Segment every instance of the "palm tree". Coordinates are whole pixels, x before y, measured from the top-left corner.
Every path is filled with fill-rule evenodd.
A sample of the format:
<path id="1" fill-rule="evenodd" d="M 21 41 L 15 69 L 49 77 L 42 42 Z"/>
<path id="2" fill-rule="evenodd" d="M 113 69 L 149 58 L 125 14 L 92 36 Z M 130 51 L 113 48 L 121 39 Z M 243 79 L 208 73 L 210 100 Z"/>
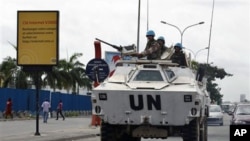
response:
<path id="1" fill-rule="evenodd" d="M 11 83 L 12 80 L 13 82 L 13 76 L 17 69 L 16 62 L 15 64 L 15 59 L 8 56 L 9 57 L 4 58 L 4 59 L 1 65 L 0 71 L 2 75 L 3 82 L 3 86 L 4 88 L 8 87 Z"/>
<path id="2" fill-rule="evenodd" d="M 45 76 L 43 80 L 43 81 L 42 85 L 45 86 L 50 86 L 50 88 L 52 88 L 55 93 L 56 89 L 56 88 L 61 89 L 63 88 L 61 84 L 62 83 L 58 83 L 56 82 L 61 82 L 63 77 L 60 73 L 57 67 L 55 66 L 53 66 L 52 69 L 52 71 L 46 72 L 43 73 L 43 76 Z"/>
<path id="3" fill-rule="evenodd" d="M 91 81 L 87 78 L 85 73 L 84 64 L 83 64 L 77 60 L 78 58 L 82 56 L 82 53 L 74 53 L 70 58 L 68 62 L 66 59 L 59 60 L 58 66 L 55 66 L 52 70 L 52 72 L 47 72 L 45 77 L 44 80 L 44 85 L 48 85 L 55 90 L 57 88 L 61 89 L 63 88 L 67 90 L 67 92 L 68 94 L 71 88 L 73 94 L 79 93 L 79 87 L 87 87 L 87 89 L 92 89 Z"/>
<path id="4" fill-rule="evenodd" d="M 16 64 L 16 58 L 6 57 L 2 63 L 0 69 L 1 75 L 1 79 L 3 80 L 2 84 L 3 83 L 2 87 L 13 87 L 17 88 L 26 89 L 28 85 L 27 86 L 26 76 L 27 74 L 25 72 L 21 71 L 20 66 L 19 68 Z"/>
<path id="5" fill-rule="evenodd" d="M 64 60 L 60 60 L 59 62 L 59 66 L 58 66 L 60 71 L 61 71 L 62 76 L 64 77 L 64 81 L 62 81 L 64 87 L 69 93 L 69 89 L 72 89 L 72 93 L 74 94 L 77 93 L 76 90 L 78 87 L 83 86 L 89 86 L 88 82 L 90 82 L 91 81 L 86 81 L 86 79 L 87 78 L 83 77 L 85 73 L 84 64 L 83 64 L 77 60 L 78 58 L 82 56 L 82 53 L 75 53 L 70 57 L 69 61 Z"/>
<path id="6" fill-rule="evenodd" d="M 4 79 L 4 75 L 1 71 L 0 73 L 0 87 L 3 87 Z M 1 69 L 1 65 L 0 67 Z"/>
<path id="7" fill-rule="evenodd" d="M 89 91 L 90 89 L 91 91 L 92 87 L 91 81 L 87 78 L 85 73 L 84 64 L 83 64 L 77 60 L 78 58 L 82 56 L 82 53 L 75 53 L 70 57 L 69 61 L 65 60 L 66 59 L 59 60 L 59 62 L 58 66 L 54 66 L 51 72 L 43 72 L 43 76 L 45 76 L 43 80 L 43 86 L 49 85 L 55 92 L 56 88 L 62 89 L 66 89 L 69 94 L 70 89 L 72 89 L 72 93 L 79 93 L 79 87 L 86 87 Z M 28 88 L 29 81 L 33 82 L 34 76 L 33 78 L 32 72 L 26 72 L 22 71 L 21 67 L 17 66 L 16 63 L 16 58 L 6 57 L 2 63 L 0 67 L 0 87 L 12 87 L 24 89 Z M 12 46 L 13 48 L 17 50 L 17 47 L 9 42 Z M 28 78 L 31 78 L 31 80 L 28 80 Z M 41 80 L 41 78 L 38 79 Z"/>

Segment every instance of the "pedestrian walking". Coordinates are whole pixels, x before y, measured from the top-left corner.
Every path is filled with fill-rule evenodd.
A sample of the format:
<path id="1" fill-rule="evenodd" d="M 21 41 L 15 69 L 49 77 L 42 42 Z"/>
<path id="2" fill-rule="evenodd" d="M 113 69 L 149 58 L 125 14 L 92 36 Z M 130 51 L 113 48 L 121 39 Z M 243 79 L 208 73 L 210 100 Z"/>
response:
<path id="1" fill-rule="evenodd" d="M 63 114 L 62 115 L 63 104 L 62 100 L 60 100 L 57 107 L 57 115 L 56 120 L 58 120 L 59 116 L 58 118 L 59 114 L 60 114 L 64 121 L 65 119 L 65 118 Z"/>
<path id="2" fill-rule="evenodd" d="M 8 116 L 12 117 L 10 118 L 13 119 L 12 108 L 12 99 L 10 98 L 9 97 L 6 103 L 5 115 L 5 119 L 7 119 Z"/>
<path id="3" fill-rule="evenodd" d="M 50 107 L 51 107 L 49 102 L 47 98 L 42 104 L 41 106 L 43 109 L 43 122 L 46 123 L 47 123 L 49 111 Z"/>

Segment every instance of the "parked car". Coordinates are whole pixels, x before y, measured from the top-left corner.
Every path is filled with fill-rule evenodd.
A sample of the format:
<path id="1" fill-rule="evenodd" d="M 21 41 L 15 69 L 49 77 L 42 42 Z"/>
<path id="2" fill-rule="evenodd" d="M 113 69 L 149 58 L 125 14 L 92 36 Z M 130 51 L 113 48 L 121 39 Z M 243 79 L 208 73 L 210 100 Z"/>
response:
<path id="1" fill-rule="evenodd" d="M 223 124 L 223 113 L 221 107 L 218 105 L 213 104 L 209 106 L 209 117 L 207 119 L 207 124 L 210 125 L 218 125 L 222 126 Z"/>
<path id="2" fill-rule="evenodd" d="M 231 124 L 234 125 L 250 125 L 250 104 L 238 104 L 235 108 L 233 112 L 229 114 L 232 115 Z"/>

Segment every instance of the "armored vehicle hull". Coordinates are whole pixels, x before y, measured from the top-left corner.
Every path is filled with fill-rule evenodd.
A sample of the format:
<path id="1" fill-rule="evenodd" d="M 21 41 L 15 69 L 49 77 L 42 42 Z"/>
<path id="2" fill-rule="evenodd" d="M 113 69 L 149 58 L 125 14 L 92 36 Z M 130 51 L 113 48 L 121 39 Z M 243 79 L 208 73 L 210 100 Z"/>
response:
<path id="1" fill-rule="evenodd" d="M 93 113 L 100 116 L 102 120 L 101 127 L 101 141 L 140 141 L 141 137 L 146 138 L 166 138 L 170 136 L 182 136 L 184 141 L 207 141 L 207 131 L 206 118 L 208 115 L 208 108 L 210 101 L 209 96 L 206 90 L 205 82 L 196 81 L 194 71 L 187 67 L 179 67 L 170 61 L 156 60 L 137 60 L 133 61 L 119 61 L 123 66 L 118 66 L 113 76 L 108 79 L 93 90 Z"/>

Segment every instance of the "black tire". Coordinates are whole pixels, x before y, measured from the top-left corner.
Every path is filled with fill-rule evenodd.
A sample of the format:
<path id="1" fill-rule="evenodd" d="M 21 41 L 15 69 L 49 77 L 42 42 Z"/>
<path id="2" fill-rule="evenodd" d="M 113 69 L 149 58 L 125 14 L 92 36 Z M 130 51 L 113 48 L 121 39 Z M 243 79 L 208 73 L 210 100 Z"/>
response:
<path id="1" fill-rule="evenodd" d="M 189 124 L 190 125 L 186 125 L 183 130 L 183 141 L 199 141 L 200 135 L 199 136 L 200 132 L 200 129 L 199 118 L 196 118 L 192 120 Z"/>
<path id="2" fill-rule="evenodd" d="M 133 141 L 141 141 L 141 138 L 134 137 L 132 140 Z"/>
<path id="3" fill-rule="evenodd" d="M 112 125 L 107 124 L 102 122 L 101 124 L 100 131 L 101 129 L 100 133 L 101 131 L 100 135 L 101 141 L 116 141 L 116 139 L 114 137 L 113 132 L 114 132 L 111 126 Z"/>
<path id="4" fill-rule="evenodd" d="M 131 137 L 132 138 L 128 141 L 132 140 L 130 141 L 141 141 L 141 138 L 135 137 Z"/>
<path id="5" fill-rule="evenodd" d="M 122 137 L 121 141 L 141 141 L 141 138 L 135 137 L 133 137 L 129 135 L 126 133 L 124 133 Z"/>
<path id="6" fill-rule="evenodd" d="M 200 126 L 200 130 L 201 128 L 200 133 L 200 141 L 207 141 L 207 117 L 204 117 L 204 119 Z"/>
<path id="7" fill-rule="evenodd" d="M 133 137 L 127 133 L 123 129 L 127 128 L 124 126 L 118 126 L 112 125 L 102 122 L 101 125 L 101 133 L 100 135 L 101 141 L 141 141 L 141 138 Z"/>

